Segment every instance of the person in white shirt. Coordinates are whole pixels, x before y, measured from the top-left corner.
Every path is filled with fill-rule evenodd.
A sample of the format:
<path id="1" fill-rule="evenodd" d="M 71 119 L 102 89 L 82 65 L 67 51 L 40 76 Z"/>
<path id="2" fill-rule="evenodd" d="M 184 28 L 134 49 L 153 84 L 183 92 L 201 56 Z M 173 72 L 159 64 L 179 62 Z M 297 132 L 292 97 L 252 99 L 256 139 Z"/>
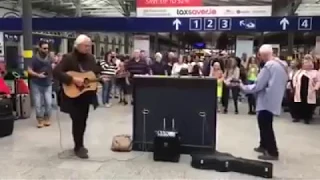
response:
<path id="1" fill-rule="evenodd" d="M 183 61 L 183 56 L 179 56 L 178 62 L 174 63 L 174 64 L 172 68 L 171 75 L 179 75 L 182 68 L 183 69 L 188 69 L 188 65 Z"/>

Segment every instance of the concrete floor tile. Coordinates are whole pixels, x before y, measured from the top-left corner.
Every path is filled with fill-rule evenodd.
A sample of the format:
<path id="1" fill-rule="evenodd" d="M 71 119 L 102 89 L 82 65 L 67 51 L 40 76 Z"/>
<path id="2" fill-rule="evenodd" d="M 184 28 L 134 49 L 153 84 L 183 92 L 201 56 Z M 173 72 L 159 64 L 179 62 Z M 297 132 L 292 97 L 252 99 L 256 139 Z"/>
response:
<path id="1" fill-rule="evenodd" d="M 79 160 L 75 160 L 73 161 L 68 161 L 62 162 L 59 166 L 58 164 L 58 168 L 64 169 L 68 169 L 78 171 L 90 171 L 94 172 L 98 170 L 104 164 L 96 162 L 83 161 Z"/>
<path id="2" fill-rule="evenodd" d="M 73 172 L 74 171 L 70 170 L 55 168 L 51 168 L 41 167 L 43 168 L 37 167 L 39 168 L 35 168 L 26 173 L 21 177 L 24 179 L 39 179 L 43 180 L 58 179 L 70 179 L 71 175 L 72 176 Z"/>
<path id="3" fill-rule="evenodd" d="M 88 126 L 86 130 L 85 144 L 89 150 L 90 160 L 78 160 L 70 150 L 73 146 L 71 131 L 71 122 L 68 116 L 62 113 L 53 113 L 52 127 L 37 129 L 34 118 L 16 121 L 14 133 L 12 136 L 0 139 L 0 179 L 72 179 L 76 180 L 83 179 L 160 179 L 202 179 L 223 179 L 248 180 L 261 178 L 235 173 L 223 173 L 193 169 L 190 165 L 191 157 L 183 154 L 179 163 L 152 162 L 152 153 L 140 152 L 118 153 L 112 152 L 110 148 L 112 137 L 119 134 L 132 134 L 132 106 L 122 106 L 115 104 L 110 108 L 99 107 L 96 111 L 92 111 L 88 120 Z M 317 179 L 320 175 L 320 145 L 319 141 L 320 133 L 320 125 L 318 116 L 313 124 L 307 125 L 300 123 L 292 123 L 288 115 L 284 114 L 274 120 L 274 126 L 280 153 L 280 160 L 274 163 L 274 173 L 275 179 Z M 256 159 L 258 154 L 252 150 L 259 142 L 256 117 L 246 115 L 247 104 L 240 104 L 240 115 L 234 115 L 231 108 L 229 114 L 218 114 L 217 131 L 217 147 L 219 151 L 232 153 L 233 155 L 245 158 Z"/>

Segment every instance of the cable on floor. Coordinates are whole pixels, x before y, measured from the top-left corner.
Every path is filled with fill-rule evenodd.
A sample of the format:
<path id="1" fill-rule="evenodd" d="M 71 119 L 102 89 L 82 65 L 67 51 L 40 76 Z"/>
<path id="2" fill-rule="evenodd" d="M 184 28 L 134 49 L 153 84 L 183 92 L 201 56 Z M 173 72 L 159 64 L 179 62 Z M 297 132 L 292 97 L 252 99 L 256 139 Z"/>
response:
<path id="1" fill-rule="evenodd" d="M 59 107 L 57 107 L 56 112 L 56 120 L 58 125 L 59 133 L 59 140 L 60 150 L 61 150 L 58 154 L 58 158 L 61 159 L 72 159 L 77 160 L 81 159 L 77 157 L 73 154 L 73 156 L 65 157 L 62 156 L 64 152 L 68 151 L 63 147 L 63 141 L 62 128 L 61 124 L 60 111 Z M 91 159 L 84 159 L 84 161 L 94 162 L 103 163 L 111 161 L 116 161 L 123 162 L 132 161 L 137 159 L 141 157 L 146 154 L 146 149 L 145 146 L 142 150 L 144 151 L 140 154 L 134 157 L 126 159 L 123 159 L 111 158 L 99 160 Z M 144 142 L 143 144 L 145 144 Z M 73 153 L 73 150 L 72 151 Z"/>

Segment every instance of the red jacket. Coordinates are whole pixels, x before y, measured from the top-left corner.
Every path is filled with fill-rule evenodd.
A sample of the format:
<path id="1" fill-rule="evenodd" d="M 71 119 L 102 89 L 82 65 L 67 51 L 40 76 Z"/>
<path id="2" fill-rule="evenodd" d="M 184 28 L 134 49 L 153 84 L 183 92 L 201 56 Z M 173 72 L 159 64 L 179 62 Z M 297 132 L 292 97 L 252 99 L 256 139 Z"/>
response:
<path id="1" fill-rule="evenodd" d="M 5 82 L 3 78 L 0 78 L 0 94 L 11 94 L 10 88 L 8 86 Z"/>

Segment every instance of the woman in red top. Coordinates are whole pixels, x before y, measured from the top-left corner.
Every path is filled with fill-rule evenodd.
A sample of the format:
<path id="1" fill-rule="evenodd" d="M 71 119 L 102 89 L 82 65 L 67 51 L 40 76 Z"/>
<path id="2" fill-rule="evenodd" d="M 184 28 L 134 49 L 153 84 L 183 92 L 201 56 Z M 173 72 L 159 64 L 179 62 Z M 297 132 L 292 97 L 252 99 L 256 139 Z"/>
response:
<path id="1" fill-rule="evenodd" d="M 4 74 L 4 72 L 1 72 L 0 83 L 0 94 L 3 95 L 7 95 L 5 96 L 10 97 L 11 92 L 9 87 L 5 82 L 3 78 Z"/>

